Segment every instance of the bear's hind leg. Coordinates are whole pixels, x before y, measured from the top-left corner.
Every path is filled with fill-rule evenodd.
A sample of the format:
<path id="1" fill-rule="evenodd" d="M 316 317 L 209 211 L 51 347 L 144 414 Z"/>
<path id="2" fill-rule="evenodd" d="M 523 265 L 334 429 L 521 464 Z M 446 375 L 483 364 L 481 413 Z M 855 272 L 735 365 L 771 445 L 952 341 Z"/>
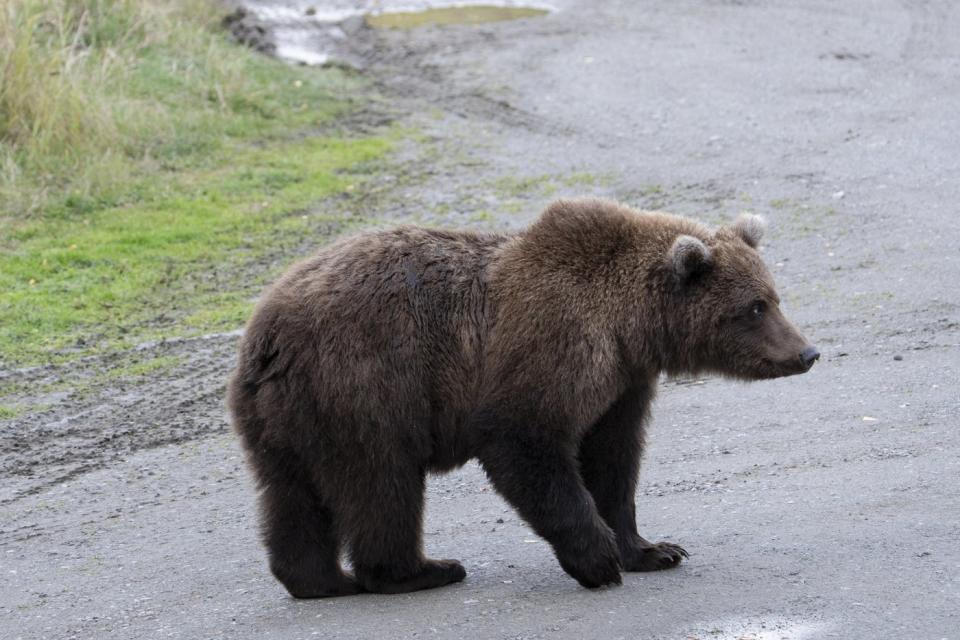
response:
<path id="1" fill-rule="evenodd" d="M 411 464 L 402 468 L 383 468 L 370 465 L 362 470 L 353 469 L 350 494 L 341 496 L 337 509 L 342 515 L 344 533 L 349 539 L 350 553 L 357 578 L 365 591 L 380 593 L 402 593 L 438 587 L 464 580 L 466 572 L 457 560 L 435 560 L 424 558 L 422 550 L 422 516 L 425 485 L 425 472 Z"/>
<path id="2" fill-rule="evenodd" d="M 319 498 L 310 474 L 293 452 L 260 447 L 256 451 L 254 462 L 262 488 L 260 499 L 265 543 L 272 573 L 285 587 L 291 595 L 297 598 L 316 598 L 352 595 L 362 591 L 355 579 L 342 571 L 339 561 L 339 544 L 334 514 Z"/>

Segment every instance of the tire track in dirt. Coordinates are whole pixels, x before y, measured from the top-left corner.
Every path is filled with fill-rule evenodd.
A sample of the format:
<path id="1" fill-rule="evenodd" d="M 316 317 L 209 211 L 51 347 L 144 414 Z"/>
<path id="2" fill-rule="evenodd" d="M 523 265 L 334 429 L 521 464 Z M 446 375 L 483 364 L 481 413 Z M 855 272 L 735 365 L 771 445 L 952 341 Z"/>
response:
<path id="1" fill-rule="evenodd" d="M 224 431 L 228 428 L 223 406 L 225 381 L 232 364 L 238 332 L 196 338 L 171 340 L 142 346 L 134 350 L 142 359 L 175 358 L 176 365 L 169 370 L 128 380 L 97 376 L 130 355 L 119 354 L 105 361 L 93 359 L 77 367 L 66 364 L 61 370 L 41 369 L 43 377 L 57 379 L 63 376 L 72 388 L 64 399 L 44 412 L 27 414 L 0 424 L 0 476 L 3 480 L 0 504 L 9 503 L 105 465 L 136 450 L 182 442 Z M 30 391 L 20 401 L 30 403 Z M 34 385 L 42 378 L 33 371 Z"/>

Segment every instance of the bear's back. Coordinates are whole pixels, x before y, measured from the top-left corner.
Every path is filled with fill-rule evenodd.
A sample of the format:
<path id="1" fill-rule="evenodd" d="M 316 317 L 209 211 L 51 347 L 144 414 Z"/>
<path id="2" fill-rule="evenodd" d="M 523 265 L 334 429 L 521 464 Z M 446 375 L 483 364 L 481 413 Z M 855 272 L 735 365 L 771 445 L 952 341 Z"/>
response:
<path id="1" fill-rule="evenodd" d="M 247 396 L 282 394 L 291 400 L 309 398 L 318 412 L 336 415 L 394 416 L 394 421 L 421 422 L 427 415 L 435 428 L 455 431 L 476 395 L 488 303 L 487 284 L 489 263 L 510 236 L 401 227 L 395 229 L 362 233 L 325 248 L 291 268 L 264 296 L 249 323 L 241 347 L 236 382 L 246 385 Z"/>
<path id="2" fill-rule="evenodd" d="M 320 250 L 312 257 L 294 266 L 266 295 L 263 308 L 273 307 L 278 320 L 293 325 L 289 329 L 323 342 L 325 335 L 367 345 L 380 351 L 393 347 L 400 348 L 409 340 L 434 344 L 463 325 L 482 319 L 481 311 L 486 297 L 487 268 L 497 249 L 510 236 L 405 227 L 362 233 Z"/>

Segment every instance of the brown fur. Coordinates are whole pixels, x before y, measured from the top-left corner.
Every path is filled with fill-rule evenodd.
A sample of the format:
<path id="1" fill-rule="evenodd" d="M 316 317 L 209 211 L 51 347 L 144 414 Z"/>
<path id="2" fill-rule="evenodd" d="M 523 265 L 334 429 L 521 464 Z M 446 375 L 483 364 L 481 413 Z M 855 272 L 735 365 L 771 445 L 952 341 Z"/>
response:
<path id="1" fill-rule="evenodd" d="M 779 312 L 771 277 L 754 248 L 763 229 L 758 220 L 744 219 L 714 234 L 693 221 L 665 214 L 643 213 L 602 200 L 554 202 L 528 230 L 512 235 L 428 230 L 410 227 L 360 234 L 327 248 L 290 269 L 263 298 L 247 328 L 228 395 L 231 412 L 261 486 L 265 537 L 273 572 L 295 597 L 313 597 L 369 591 L 396 592 L 433 587 L 462 579 L 466 573 L 456 561 L 432 561 L 422 556 L 421 523 L 425 472 L 449 470 L 477 457 L 494 485 L 534 529 L 551 543 L 563 568 L 588 588 L 620 582 L 620 571 L 646 571 L 675 566 L 686 553 L 674 544 L 646 542 L 635 530 L 634 497 L 645 423 L 658 375 L 710 371 L 746 379 L 774 377 L 807 371 L 817 354 Z M 338 562 L 341 540 L 349 552 L 356 577 L 343 573 Z"/>

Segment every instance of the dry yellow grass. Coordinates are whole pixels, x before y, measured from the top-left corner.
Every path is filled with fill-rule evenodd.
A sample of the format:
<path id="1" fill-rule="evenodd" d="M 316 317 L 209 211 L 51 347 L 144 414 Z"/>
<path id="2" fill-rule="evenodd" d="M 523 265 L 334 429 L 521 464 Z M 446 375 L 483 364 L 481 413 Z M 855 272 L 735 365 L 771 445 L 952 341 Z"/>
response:
<path id="1" fill-rule="evenodd" d="M 157 102 L 144 85 L 149 83 L 153 50 L 178 51 L 184 66 L 179 72 L 189 81 L 189 76 L 203 75 L 210 86 L 193 88 L 217 97 L 206 109 L 215 108 L 233 90 L 243 90 L 240 68 L 235 56 L 219 55 L 228 44 L 208 27 L 215 19 L 214 7 L 209 2 L 181 0 L 7 0 L 0 9 L 0 203 L 9 215 L 36 212 L 59 195 L 95 196 L 111 189 L 126 174 L 129 161 L 148 159 L 154 148 L 177 125 L 175 113 Z"/>

